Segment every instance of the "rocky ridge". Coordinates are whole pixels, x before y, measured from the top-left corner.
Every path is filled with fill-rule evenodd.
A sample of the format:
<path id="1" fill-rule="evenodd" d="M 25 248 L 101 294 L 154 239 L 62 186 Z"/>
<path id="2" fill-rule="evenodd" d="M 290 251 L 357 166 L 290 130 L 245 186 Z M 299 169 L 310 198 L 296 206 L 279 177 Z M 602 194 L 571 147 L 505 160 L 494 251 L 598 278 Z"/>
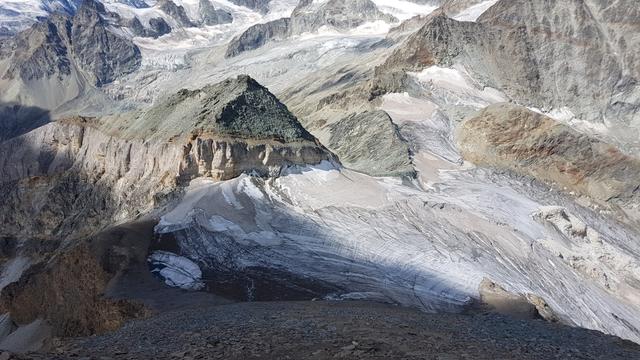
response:
<path id="1" fill-rule="evenodd" d="M 158 37 L 170 33 L 172 30 L 171 26 L 163 18 L 159 17 L 150 19 L 148 23 L 148 27 L 145 27 L 141 21 L 136 17 L 123 21 L 123 25 L 131 30 L 133 34 L 137 36 L 157 38 Z"/>
<path id="2" fill-rule="evenodd" d="M 243 6 L 247 8 L 255 10 L 263 14 L 265 14 L 269 12 L 269 5 L 271 1 L 272 0 L 229 0 L 234 4 L 235 4 L 239 6 Z"/>
<path id="3" fill-rule="evenodd" d="M 196 25 L 188 16 L 184 7 L 180 5 L 176 5 L 172 0 L 160 0 L 154 5 L 160 9 L 176 21 L 180 25 L 184 27 L 195 27 Z"/>
<path id="4" fill-rule="evenodd" d="M 99 86 L 110 82 L 120 76 L 130 73 L 138 68 L 141 62 L 140 50 L 129 40 L 119 36 L 109 30 L 109 23 L 105 19 L 107 12 L 101 3 L 91 0 L 84 2 L 73 17 L 57 14 L 37 24 L 0 45 L 0 58 L 11 63 L 3 77 L 7 79 L 19 78 L 23 81 L 45 79 L 54 77 L 61 78 L 67 77 L 76 72 L 81 74 L 92 84 Z"/>
<path id="5" fill-rule="evenodd" d="M 234 57 L 245 51 L 256 49 L 271 41 L 284 39 L 293 35 L 316 31 L 322 27 L 326 26 L 340 30 L 346 30 L 355 28 L 367 22 L 379 20 L 389 22 L 398 21 L 392 16 L 381 12 L 372 0 L 331 0 L 320 2 L 308 0 L 303 0 L 296 7 L 290 17 L 276 20 L 263 24 L 256 24 L 231 41 L 227 48 L 225 57 Z"/>

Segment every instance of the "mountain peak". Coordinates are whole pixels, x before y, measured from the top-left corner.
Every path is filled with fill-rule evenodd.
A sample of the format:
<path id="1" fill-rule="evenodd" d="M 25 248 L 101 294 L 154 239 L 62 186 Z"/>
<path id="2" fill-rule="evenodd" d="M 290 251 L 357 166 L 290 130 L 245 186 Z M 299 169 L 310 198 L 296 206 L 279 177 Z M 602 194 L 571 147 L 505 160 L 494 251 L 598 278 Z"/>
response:
<path id="1" fill-rule="evenodd" d="M 134 137 L 138 134 L 146 134 L 165 138 L 193 134 L 205 134 L 261 140 L 274 140 L 286 142 L 307 141 L 315 141 L 314 137 L 305 130 L 294 115 L 266 88 L 248 75 L 240 75 L 234 78 L 229 78 L 219 83 L 208 85 L 200 89 L 193 90 L 183 89 L 161 101 L 147 110 L 111 117 L 103 124 L 110 129 L 125 128 L 124 135 Z"/>

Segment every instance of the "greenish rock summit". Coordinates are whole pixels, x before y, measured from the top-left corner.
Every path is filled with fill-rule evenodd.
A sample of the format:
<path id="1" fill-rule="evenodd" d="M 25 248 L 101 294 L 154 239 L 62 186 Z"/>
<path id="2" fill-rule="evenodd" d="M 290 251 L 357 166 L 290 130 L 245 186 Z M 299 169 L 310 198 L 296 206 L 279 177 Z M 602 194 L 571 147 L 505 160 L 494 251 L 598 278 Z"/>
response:
<path id="1" fill-rule="evenodd" d="M 331 136 L 328 146 L 339 156 L 343 164 L 355 170 L 374 176 L 415 176 L 415 171 L 411 162 L 409 145 L 402 137 L 397 127 L 386 112 L 379 110 L 352 114 L 330 126 Z"/>
<path id="2" fill-rule="evenodd" d="M 155 105 L 150 109 L 119 115 L 107 117 L 102 120 L 104 130 L 120 131 L 127 137 L 150 136 L 168 138 L 189 134 L 207 134 L 219 136 L 258 140 L 275 140 L 283 142 L 315 141 L 314 137 L 304 129 L 295 116 L 267 89 L 246 74 L 196 90 L 181 90 Z"/>

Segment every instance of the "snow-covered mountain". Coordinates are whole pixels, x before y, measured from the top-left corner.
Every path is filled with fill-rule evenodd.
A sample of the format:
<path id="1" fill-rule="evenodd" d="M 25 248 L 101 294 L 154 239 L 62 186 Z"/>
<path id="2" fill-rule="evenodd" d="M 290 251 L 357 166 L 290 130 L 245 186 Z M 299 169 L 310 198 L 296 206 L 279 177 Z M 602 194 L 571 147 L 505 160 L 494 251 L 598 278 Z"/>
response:
<path id="1" fill-rule="evenodd" d="M 82 0 L 3 0 L 0 4 L 0 38 L 9 36 L 27 28 L 39 18 L 48 16 L 53 13 L 58 12 L 62 12 L 68 14 L 74 14 Z"/>

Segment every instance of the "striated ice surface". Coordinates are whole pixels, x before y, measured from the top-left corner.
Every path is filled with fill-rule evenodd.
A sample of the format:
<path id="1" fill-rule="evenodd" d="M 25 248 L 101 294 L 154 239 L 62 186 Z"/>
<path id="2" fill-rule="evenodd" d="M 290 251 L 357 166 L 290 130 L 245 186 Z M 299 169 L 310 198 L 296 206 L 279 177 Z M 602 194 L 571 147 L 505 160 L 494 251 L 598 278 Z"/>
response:
<path id="1" fill-rule="evenodd" d="M 544 298 L 564 321 L 637 340 L 640 314 L 635 297 L 639 276 L 635 262 L 640 247 L 634 233 L 623 225 L 604 227 L 599 214 L 537 184 L 519 182 L 505 176 L 467 166 L 440 170 L 439 178 L 426 190 L 392 179 L 374 178 L 326 163 L 316 167 L 292 168 L 277 179 L 266 180 L 246 175 L 223 183 L 196 181 L 178 206 L 164 216 L 156 231 L 175 234 L 185 256 L 210 268 L 238 271 L 255 267 L 271 269 L 321 280 L 343 289 L 345 299 L 352 293 L 375 293 L 377 297 L 431 311 L 459 311 L 478 296 L 478 285 L 486 276 L 513 292 L 535 294 Z M 597 232 L 601 243 L 568 236 L 535 215 L 560 203 L 571 204 L 567 212 L 583 226 Z M 603 255 L 609 260 L 600 268 L 612 286 L 607 287 L 590 268 Z M 572 256 L 574 260 L 558 256 L 559 251 Z M 584 257 L 584 267 L 577 263 L 579 257 Z"/>

